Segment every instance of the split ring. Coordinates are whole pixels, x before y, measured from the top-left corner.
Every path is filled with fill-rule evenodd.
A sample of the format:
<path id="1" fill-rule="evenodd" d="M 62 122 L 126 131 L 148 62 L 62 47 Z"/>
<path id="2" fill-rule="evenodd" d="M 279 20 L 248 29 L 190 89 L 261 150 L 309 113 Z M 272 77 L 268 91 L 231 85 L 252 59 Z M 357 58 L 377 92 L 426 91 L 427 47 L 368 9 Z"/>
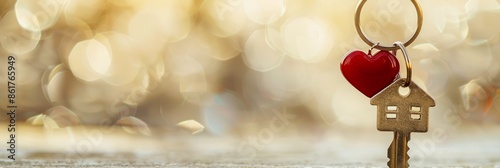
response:
<path id="1" fill-rule="evenodd" d="M 409 86 L 411 82 L 412 72 L 412 68 L 410 60 L 408 55 L 404 46 L 404 44 L 398 41 L 394 43 L 394 47 L 399 48 L 401 51 L 404 57 L 406 65 L 407 75 L 407 76 L 402 86 L 404 87 L 408 87 Z"/>
<path id="2" fill-rule="evenodd" d="M 363 7 L 367 0 L 362 0 L 358 3 L 355 15 L 355 25 L 357 32 L 363 41 L 370 46 L 375 46 L 376 49 L 383 50 L 396 50 L 399 48 L 395 46 L 387 46 L 375 45 L 376 44 L 368 39 L 365 35 L 361 29 L 360 24 L 360 17 L 361 11 Z M 411 38 L 404 43 L 405 47 L 410 45 L 417 37 L 422 27 L 423 20 L 423 16 L 421 7 L 417 1 L 418 0 L 411 0 L 416 10 L 417 14 L 417 28 L 415 32 Z"/>

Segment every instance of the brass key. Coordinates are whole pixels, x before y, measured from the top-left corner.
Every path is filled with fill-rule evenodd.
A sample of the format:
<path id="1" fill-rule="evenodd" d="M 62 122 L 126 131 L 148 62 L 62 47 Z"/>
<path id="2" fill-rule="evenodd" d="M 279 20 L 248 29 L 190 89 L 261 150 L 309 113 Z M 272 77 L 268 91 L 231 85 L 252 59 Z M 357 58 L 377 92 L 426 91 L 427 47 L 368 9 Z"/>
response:
<path id="1" fill-rule="evenodd" d="M 401 78 L 396 81 L 377 94 L 371 99 L 370 103 L 377 106 L 377 129 L 380 131 L 394 131 L 394 136 L 393 140 L 388 150 L 388 156 L 389 160 L 388 165 L 391 168 L 405 168 L 409 167 L 408 163 L 409 157 L 407 153 L 409 149 L 407 144 L 410 139 L 410 132 L 427 132 L 428 128 L 428 117 L 429 108 L 435 106 L 434 100 L 424 91 L 413 82 L 408 85 L 409 93 L 405 95 L 402 95 L 399 90 L 406 82 L 406 78 Z"/>

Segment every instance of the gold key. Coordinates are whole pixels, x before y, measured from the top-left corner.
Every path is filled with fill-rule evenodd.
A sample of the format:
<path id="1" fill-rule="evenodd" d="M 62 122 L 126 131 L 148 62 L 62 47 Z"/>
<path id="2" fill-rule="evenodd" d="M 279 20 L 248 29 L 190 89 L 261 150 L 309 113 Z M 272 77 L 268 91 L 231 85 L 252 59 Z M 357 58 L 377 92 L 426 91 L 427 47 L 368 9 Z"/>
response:
<path id="1" fill-rule="evenodd" d="M 409 91 L 406 95 L 402 95 L 399 90 L 403 87 L 407 79 L 402 77 L 381 91 L 371 99 L 370 103 L 377 106 L 377 129 L 380 131 L 394 131 L 394 136 L 393 140 L 388 150 L 388 156 L 389 160 L 388 165 L 391 168 L 405 168 L 409 167 L 408 163 L 409 157 L 407 154 L 408 148 L 407 144 L 410 139 L 410 132 L 427 132 L 428 128 L 429 115 L 428 114 L 430 107 L 434 107 L 435 103 L 431 96 L 430 96 L 413 82 L 408 84 Z"/>

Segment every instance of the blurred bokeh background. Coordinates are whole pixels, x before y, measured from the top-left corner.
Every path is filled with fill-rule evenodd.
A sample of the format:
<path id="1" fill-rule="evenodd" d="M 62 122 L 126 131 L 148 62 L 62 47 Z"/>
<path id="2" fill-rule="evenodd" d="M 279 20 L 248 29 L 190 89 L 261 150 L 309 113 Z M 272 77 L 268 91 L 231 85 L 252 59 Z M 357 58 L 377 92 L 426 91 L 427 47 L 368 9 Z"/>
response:
<path id="1" fill-rule="evenodd" d="M 321 153 L 331 153 L 338 158 L 354 158 L 374 155 L 366 151 L 376 150 L 378 158 L 385 159 L 385 150 L 391 139 L 391 134 L 377 132 L 375 123 L 376 107 L 369 105 L 369 99 L 360 93 L 346 81 L 340 72 L 339 64 L 346 52 L 356 49 L 366 51 L 370 48 L 359 37 L 354 28 L 354 14 L 357 1 L 348 0 L 1 0 L 0 5 L 0 61 L 4 66 L 8 55 L 16 56 L 18 116 L 19 152 L 26 155 L 33 152 L 88 153 L 130 152 L 134 154 L 167 153 L 173 151 L 196 151 L 203 148 L 206 154 L 231 151 L 249 158 L 258 157 L 260 152 L 274 150 L 314 152 L 318 157 Z M 470 154 L 476 149 L 488 149 L 484 155 L 494 158 L 500 151 L 499 133 L 500 119 L 500 0 L 420 0 L 424 15 L 423 29 L 414 43 L 407 47 L 413 67 L 413 79 L 436 100 L 437 107 L 430 109 L 430 133 L 414 135 L 415 139 L 425 144 L 430 140 L 438 147 L 454 144 L 443 152 L 466 150 Z M 416 13 L 411 1 L 393 0 L 380 0 L 366 2 L 361 15 L 361 27 L 370 39 L 387 46 L 395 41 L 404 41 L 414 33 L 416 26 Z M 7 85 L 6 68 L 0 68 L 0 93 L 6 93 Z M 460 144 L 467 139 L 482 143 L 482 147 Z M 0 96 L 2 114 L 6 111 L 7 96 Z M 433 150 L 427 155 L 424 144 L 422 156 L 431 156 L 443 150 Z M 445 140 L 433 138 L 444 133 L 448 136 Z M 401 75 L 406 76 L 405 66 L 401 66 Z M 2 115 L 1 120 L 7 125 L 7 115 Z M 349 154 L 338 152 L 346 149 L 350 148 Z M 94 143 L 92 135 L 98 140 Z"/>

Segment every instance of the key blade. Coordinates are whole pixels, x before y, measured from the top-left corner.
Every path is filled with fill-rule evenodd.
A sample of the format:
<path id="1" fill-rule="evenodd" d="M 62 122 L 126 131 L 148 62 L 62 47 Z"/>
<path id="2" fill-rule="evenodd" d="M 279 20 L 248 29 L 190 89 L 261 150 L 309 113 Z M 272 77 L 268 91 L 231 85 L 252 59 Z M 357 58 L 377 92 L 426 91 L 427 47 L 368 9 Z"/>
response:
<path id="1" fill-rule="evenodd" d="M 388 160 L 387 165 L 390 167 L 394 167 L 391 165 L 395 165 L 395 159 L 396 161 L 395 157 L 393 160 L 393 156 L 395 152 L 394 153 L 395 146 L 394 148 L 395 142 L 396 139 L 394 137 L 389 147 L 387 153 L 387 157 L 389 158 L 389 162 Z"/>
<path id="2" fill-rule="evenodd" d="M 394 137 L 392 142 L 388 149 L 388 156 L 389 160 L 388 165 L 391 168 L 405 168 L 409 167 L 408 161 L 409 159 L 408 152 L 409 148 L 407 144 L 410 139 L 410 134 L 397 131 L 394 132 Z"/>

